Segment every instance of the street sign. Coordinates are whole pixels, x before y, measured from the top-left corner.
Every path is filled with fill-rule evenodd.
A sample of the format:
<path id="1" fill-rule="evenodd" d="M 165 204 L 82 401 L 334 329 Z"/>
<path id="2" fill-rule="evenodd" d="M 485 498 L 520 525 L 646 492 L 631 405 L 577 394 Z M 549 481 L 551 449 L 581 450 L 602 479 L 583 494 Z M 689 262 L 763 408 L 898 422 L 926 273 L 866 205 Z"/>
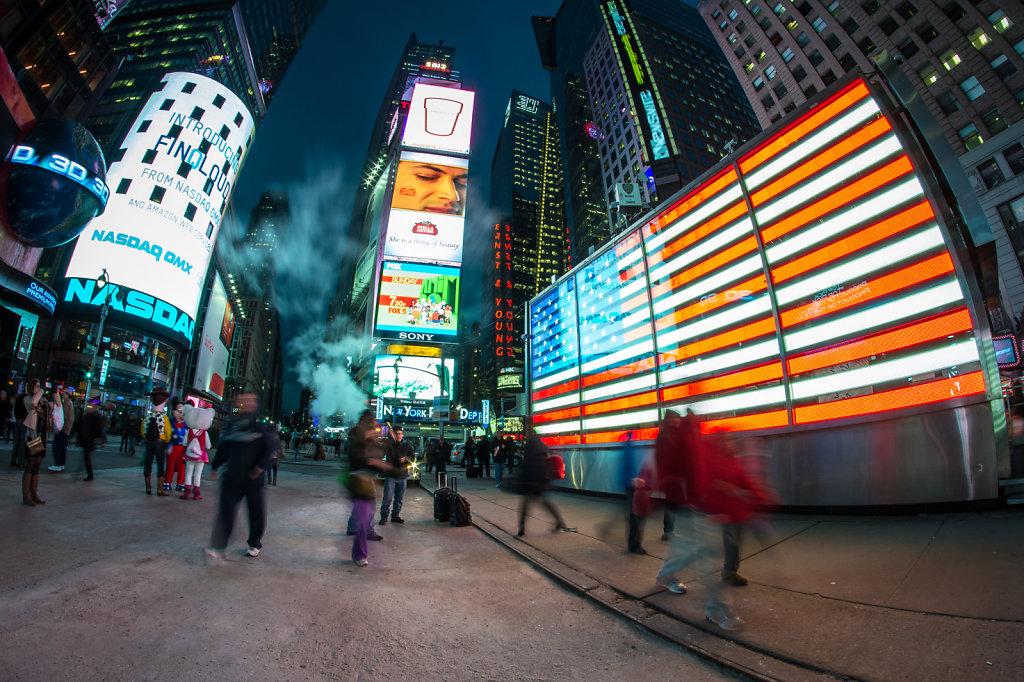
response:
<path id="1" fill-rule="evenodd" d="M 440 421 L 450 421 L 450 402 L 446 396 L 438 396 L 433 399 L 433 408 L 432 415 L 433 419 Z"/>

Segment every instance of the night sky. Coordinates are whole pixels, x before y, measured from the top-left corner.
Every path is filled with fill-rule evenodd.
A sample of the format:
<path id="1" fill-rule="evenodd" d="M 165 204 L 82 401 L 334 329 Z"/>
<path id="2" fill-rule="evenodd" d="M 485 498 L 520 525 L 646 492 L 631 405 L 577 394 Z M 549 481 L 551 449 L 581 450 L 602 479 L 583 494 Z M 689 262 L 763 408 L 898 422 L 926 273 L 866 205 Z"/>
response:
<path id="1" fill-rule="evenodd" d="M 301 267 L 301 262 L 323 257 L 322 244 L 335 244 L 346 230 L 373 120 L 409 35 L 414 30 L 419 42 L 435 44 L 440 40 L 456 48 L 454 68 L 461 73 L 464 88 L 477 92 L 474 121 L 466 231 L 467 254 L 481 254 L 490 232 L 485 208 L 489 191 L 489 169 L 510 91 L 515 88 L 545 101 L 550 100 L 549 75 L 541 66 L 530 22 L 531 15 L 554 16 L 562 0 L 515 2 L 452 1 L 444 3 L 409 2 L 361 3 L 328 0 L 275 96 L 241 172 L 235 192 L 235 209 L 243 223 L 264 189 L 277 188 L 291 192 L 293 204 L 312 186 L 323 186 L 316 178 L 331 168 L 337 211 L 314 211 L 316 224 L 296 229 L 285 245 L 283 259 L 294 258 L 300 263 L 287 274 L 278 276 L 278 289 L 302 289 L 303 296 L 280 296 L 283 338 L 287 344 L 296 330 L 324 321 L 327 301 L 336 285 L 329 272 Z M 297 408 L 298 387 L 293 373 L 286 377 L 284 412 Z M 464 269 L 479 268 L 477 256 L 469 255 Z M 286 369 L 294 367 L 294 352 L 285 352 Z M 463 293 L 465 313 L 471 317 L 475 312 Z"/>

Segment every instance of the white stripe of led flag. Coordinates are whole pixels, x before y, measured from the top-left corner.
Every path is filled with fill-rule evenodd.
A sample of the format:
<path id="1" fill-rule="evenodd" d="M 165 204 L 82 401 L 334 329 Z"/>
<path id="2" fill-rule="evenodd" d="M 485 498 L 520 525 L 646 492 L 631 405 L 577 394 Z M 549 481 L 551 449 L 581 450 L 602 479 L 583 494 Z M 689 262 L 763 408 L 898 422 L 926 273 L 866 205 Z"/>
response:
<path id="1" fill-rule="evenodd" d="M 804 181 L 756 209 L 757 220 L 762 225 L 767 224 L 779 216 L 814 200 L 822 198 L 835 191 L 835 187 L 840 187 L 856 180 L 856 176 L 866 169 L 897 155 L 902 154 L 903 150 L 897 138 L 891 134 L 884 137 L 877 143 L 868 147 L 827 172 L 815 174 L 812 180 Z"/>
<path id="2" fill-rule="evenodd" d="M 655 375 L 651 373 L 644 376 L 632 379 L 614 381 L 609 383 L 603 384 L 595 388 L 585 389 L 583 392 L 583 403 L 590 403 L 604 398 L 627 393 L 634 393 L 646 389 L 655 388 Z"/>
<path id="3" fill-rule="evenodd" d="M 745 259 L 737 262 L 733 265 L 719 271 L 713 276 L 700 279 L 696 282 L 654 302 L 655 315 L 659 315 L 691 301 L 696 300 L 705 294 L 712 293 L 718 293 L 719 289 L 728 285 L 755 272 L 763 272 L 763 266 L 761 258 L 757 252 Z"/>
<path id="4" fill-rule="evenodd" d="M 725 209 L 743 198 L 742 192 L 738 184 L 734 182 L 713 198 L 701 204 L 689 212 L 657 234 L 646 239 L 647 253 L 653 253 L 660 249 L 664 244 L 687 232 L 692 228 L 705 222 Z"/>
<path id="5" fill-rule="evenodd" d="M 580 394 L 577 392 L 571 392 L 569 393 L 561 394 L 555 397 L 534 402 L 533 407 L 533 411 L 537 413 L 549 411 L 558 408 L 578 404 L 580 400 Z"/>
<path id="6" fill-rule="evenodd" d="M 834 340 L 855 337 L 872 329 L 906 319 L 922 317 L 931 310 L 956 302 L 962 302 L 964 297 L 958 282 L 950 281 L 923 291 L 825 323 L 803 330 L 785 334 L 785 345 L 788 352 L 798 351 L 805 348 L 818 346 Z"/>
<path id="7" fill-rule="evenodd" d="M 565 433 L 578 432 L 581 430 L 581 421 L 577 419 L 572 421 L 559 423 L 545 424 L 539 424 L 534 427 L 534 431 L 539 435 L 545 435 Z"/>
<path id="8" fill-rule="evenodd" d="M 652 339 L 647 339 L 605 356 L 588 362 L 583 365 L 582 374 L 592 374 L 597 370 L 607 366 L 623 362 L 653 351 L 654 348 Z"/>
<path id="9" fill-rule="evenodd" d="M 863 368 L 845 371 L 821 377 L 791 382 L 792 399 L 801 399 L 888 382 L 930 372 L 934 372 L 964 364 L 979 361 L 976 342 L 971 339 L 950 346 L 875 364 Z"/>
<path id="10" fill-rule="evenodd" d="M 726 307 L 723 311 L 657 335 L 659 347 L 665 347 L 670 344 L 680 344 L 690 339 L 706 336 L 721 329 L 732 326 L 738 322 L 760 315 L 771 312 L 771 305 L 768 296 L 760 296 L 756 299 L 739 304 Z"/>
<path id="11" fill-rule="evenodd" d="M 894 207 L 906 202 L 923 198 L 923 189 L 917 178 L 911 178 L 862 203 L 850 207 L 817 224 L 811 229 L 804 230 L 780 243 L 774 245 L 766 249 L 769 262 L 774 264 L 794 254 L 810 248 L 822 242 L 834 240 L 844 232 L 856 227 L 864 227 L 871 221 L 879 222 L 878 216 L 892 212 Z"/>
<path id="12" fill-rule="evenodd" d="M 584 430 L 594 430 L 605 429 L 609 427 L 620 428 L 638 424 L 656 422 L 659 417 L 657 408 L 598 417 L 584 418 L 583 423 Z"/>
<path id="13" fill-rule="evenodd" d="M 865 122 L 876 117 L 881 111 L 873 100 L 868 99 L 811 135 L 804 138 L 797 144 L 791 146 L 774 160 L 743 176 L 748 189 L 752 192 L 775 179 L 814 154 L 848 136 L 852 130 L 861 126 Z"/>
<path id="14" fill-rule="evenodd" d="M 777 358 L 782 354 L 777 337 L 730 351 L 713 355 L 707 358 L 692 358 L 683 365 L 670 368 L 661 372 L 662 382 L 662 388 L 667 388 L 677 383 L 714 372 L 720 372 L 738 367 L 750 366 L 766 358 L 773 357 Z"/>
<path id="15" fill-rule="evenodd" d="M 669 259 L 654 267 L 651 272 L 652 281 L 664 279 L 676 273 L 695 261 L 702 260 L 722 250 L 743 238 L 753 236 L 753 224 L 745 214 L 739 221 L 709 237 L 701 240 Z"/>
<path id="16" fill-rule="evenodd" d="M 567 382 L 578 377 L 578 368 L 573 367 L 548 376 L 537 379 L 533 382 L 533 390 L 535 391 L 554 384 Z"/>
<path id="17" fill-rule="evenodd" d="M 699 414 L 713 414 L 725 412 L 739 411 L 776 404 L 784 403 L 786 399 L 785 386 L 779 385 L 756 390 L 750 390 L 734 393 L 723 397 L 694 402 L 688 406 L 695 412 Z"/>

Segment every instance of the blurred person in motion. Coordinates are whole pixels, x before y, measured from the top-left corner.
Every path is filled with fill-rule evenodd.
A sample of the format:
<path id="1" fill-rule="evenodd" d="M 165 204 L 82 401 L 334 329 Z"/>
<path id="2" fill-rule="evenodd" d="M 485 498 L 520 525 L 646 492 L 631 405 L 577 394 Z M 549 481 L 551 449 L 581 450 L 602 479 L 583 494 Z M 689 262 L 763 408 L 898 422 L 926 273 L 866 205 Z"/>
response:
<path id="1" fill-rule="evenodd" d="M 438 453 L 438 442 L 433 439 L 428 439 L 424 452 L 425 466 L 425 473 L 430 474 L 437 461 Z"/>
<path id="2" fill-rule="evenodd" d="M 741 522 L 722 523 L 723 541 L 723 566 L 721 577 L 724 582 L 737 587 L 748 585 L 748 579 L 739 573 L 741 540 L 744 535 L 752 533 L 763 546 L 769 544 L 772 537 L 772 528 L 767 518 L 754 515 L 757 511 L 771 505 L 779 505 L 781 501 L 771 482 L 768 470 L 770 452 L 763 438 L 755 437 L 737 438 L 730 444 L 734 459 L 740 470 L 746 477 L 746 482 L 750 490 L 750 517 Z"/>
<path id="3" fill-rule="evenodd" d="M 26 385 L 26 392 L 22 400 L 26 415 L 22 422 L 23 427 L 22 450 L 24 454 L 24 471 L 22 481 L 23 504 L 27 506 L 45 505 L 45 501 L 38 496 L 39 469 L 45 454 L 45 441 L 43 441 L 43 449 L 32 452 L 27 444 L 37 438 L 45 439 L 48 405 L 43 396 L 43 390 L 38 380 L 30 379 Z"/>
<path id="4" fill-rule="evenodd" d="M 546 494 L 550 484 L 551 476 L 547 460 L 549 454 L 546 446 L 530 425 L 528 426 L 523 464 L 518 483 L 518 492 L 523 496 L 520 504 L 518 530 L 517 535 L 521 538 L 525 533 L 525 523 L 529 505 L 534 501 L 540 501 L 554 518 L 555 526 L 552 532 L 565 531 L 567 527 L 558 510 Z"/>
<path id="5" fill-rule="evenodd" d="M 391 467 L 383 461 L 384 453 L 376 438 L 376 421 L 372 412 L 366 410 L 360 415 L 359 422 L 349 431 L 348 462 L 347 469 L 343 470 L 343 481 L 348 491 L 353 506 L 349 521 L 349 529 L 348 534 L 354 536 L 351 554 L 353 562 L 360 567 L 368 565 L 368 541 L 383 539 L 373 530 L 374 507 L 376 496 L 376 473 L 391 474 Z"/>
<path id="6" fill-rule="evenodd" d="M 719 562 L 722 549 L 722 524 L 740 523 L 751 517 L 751 506 L 758 498 L 752 486 L 732 455 L 727 442 L 718 434 L 707 436 L 701 434 L 697 417 L 690 411 L 682 422 L 682 432 L 687 448 L 675 461 L 658 462 L 660 484 L 667 496 L 680 485 L 684 488 L 683 501 L 692 508 L 689 517 L 690 537 L 677 536 L 672 538 L 656 582 L 677 594 L 685 594 L 686 588 L 675 577 L 676 573 L 696 562 L 700 562 L 700 570 L 710 573 Z M 725 581 L 712 580 L 705 606 L 706 620 L 726 630 L 740 630 L 745 623 L 734 613 Z"/>
<path id="7" fill-rule="evenodd" d="M 490 442 L 485 432 L 476 443 L 475 452 L 476 463 L 480 470 L 480 474 L 481 478 L 490 478 Z"/>
<path id="8" fill-rule="evenodd" d="M 272 486 L 276 486 L 277 482 L 278 464 L 284 453 L 283 442 L 279 432 L 279 426 L 275 423 L 271 423 L 269 429 L 270 435 L 273 441 L 273 455 L 270 468 L 268 471 L 268 483 Z"/>
<path id="9" fill-rule="evenodd" d="M 447 465 L 451 456 L 453 445 L 446 441 L 443 433 L 439 436 L 438 443 L 436 465 L 438 474 L 447 473 Z"/>
<path id="10" fill-rule="evenodd" d="M 383 451 L 377 442 L 377 425 L 374 413 L 365 409 L 360 415 L 357 424 L 349 430 L 346 441 L 347 465 L 346 484 L 351 473 L 370 468 L 367 464 L 368 450 L 378 455 L 375 459 L 383 459 Z M 354 536 L 363 533 L 366 539 L 372 541 L 380 541 L 384 538 L 375 531 L 374 524 L 373 503 L 376 499 L 376 488 L 368 489 L 365 485 L 358 490 L 362 497 L 356 497 L 356 492 L 349 488 L 353 502 L 353 508 L 347 524 L 347 535 Z M 370 500 L 370 512 L 368 522 L 363 520 L 364 505 L 360 504 L 357 510 L 356 499 L 365 500 L 367 492 L 372 492 L 374 496 Z M 383 463 L 378 467 L 374 466 L 374 470 L 382 470 Z M 365 560 L 365 555 L 360 558 Z"/>
<path id="11" fill-rule="evenodd" d="M 81 419 L 78 431 L 78 441 L 83 449 L 83 457 L 86 475 L 83 481 L 88 482 L 94 480 L 92 461 L 92 454 L 99 444 L 105 442 L 106 438 L 104 419 L 99 410 L 99 397 L 97 393 L 92 400 L 88 401 Z"/>
<path id="12" fill-rule="evenodd" d="M 265 472 L 270 465 L 273 454 L 273 443 L 266 426 L 259 420 L 257 395 L 251 393 L 241 393 L 236 397 L 234 407 L 236 411 L 218 445 L 211 467 L 213 471 L 212 478 L 217 481 L 219 467 L 227 465 L 221 484 L 218 512 L 206 553 L 212 563 L 223 562 L 226 547 L 232 531 L 239 503 L 244 497 L 247 505 L 249 528 L 247 556 L 257 558 L 262 548 L 262 537 L 266 527 L 265 488 Z"/>
<path id="13" fill-rule="evenodd" d="M 389 470 L 385 477 L 380 514 L 379 525 L 386 525 L 389 519 L 395 523 L 404 524 L 405 520 L 400 515 L 403 505 L 409 471 L 414 455 L 412 448 L 404 439 L 404 428 L 399 425 L 390 430 L 387 444 L 384 450 L 384 460 Z"/>
<path id="14" fill-rule="evenodd" d="M 467 438 L 463 446 L 462 453 L 462 458 L 460 464 L 461 467 L 466 467 L 471 465 L 473 460 L 474 439 L 471 435 L 467 435 Z"/>

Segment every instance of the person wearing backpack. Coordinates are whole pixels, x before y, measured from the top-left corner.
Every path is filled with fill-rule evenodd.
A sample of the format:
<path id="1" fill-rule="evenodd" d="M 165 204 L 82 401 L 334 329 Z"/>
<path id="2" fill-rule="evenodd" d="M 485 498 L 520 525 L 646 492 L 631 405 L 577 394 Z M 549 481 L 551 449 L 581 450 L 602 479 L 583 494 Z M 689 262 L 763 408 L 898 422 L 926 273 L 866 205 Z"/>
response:
<path id="1" fill-rule="evenodd" d="M 147 414 L 141 425 L 141 433 L 145 442 L 144 473 L 147 496 L 152 494 L 152 483 L 151 478 L 153 461 L 156 460 L 157 470 L 157 496 L 169 496 L 169 491 L 164 489 L 161 483 L 164 477 L 164 464 L 171 437 L 171 426 L 166 413 L 166 403 L 170 393 L 163 389 L 155 389 L 150 394 L 152 408 Z"/>

